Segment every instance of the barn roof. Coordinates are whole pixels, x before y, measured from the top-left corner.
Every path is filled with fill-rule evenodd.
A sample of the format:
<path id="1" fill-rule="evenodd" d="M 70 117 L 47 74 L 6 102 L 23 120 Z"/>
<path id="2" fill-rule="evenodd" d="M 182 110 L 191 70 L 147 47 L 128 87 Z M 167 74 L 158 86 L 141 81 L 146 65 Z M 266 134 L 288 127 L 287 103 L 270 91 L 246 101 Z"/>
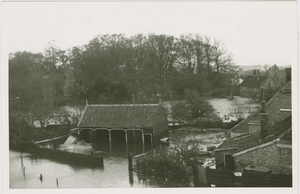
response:
<path id="1" fill-rule="evenodd" d="M 154 122 L 167 121 L 166 113 L 165 115 L 163 109 L 160 104 L 123 104 L 121 105 L 87 105 L 80 121 L 79 122 L 78 127 L 83 128 L 81 127 L 102 128 L 153 128 Z"/>

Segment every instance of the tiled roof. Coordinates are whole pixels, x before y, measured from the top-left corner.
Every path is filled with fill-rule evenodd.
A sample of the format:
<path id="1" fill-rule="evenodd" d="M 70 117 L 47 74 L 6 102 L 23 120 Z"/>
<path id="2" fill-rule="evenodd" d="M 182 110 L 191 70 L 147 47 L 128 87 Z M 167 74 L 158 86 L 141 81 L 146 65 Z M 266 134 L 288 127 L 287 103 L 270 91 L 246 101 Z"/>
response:
<path id="1" fill-rule="evenodd" d="M 158 121 L 167 121 L 167 117 L 164 113 L 163 108 L 158 104 L 125 104 L 121 105 L 87 105 L 84 112 L 82 117 L 77 127 L 86 127 L 95 128 L 97 127 L 102 128 L 106 127 L 107 128 L 153 128 L 153 124 Z"/>
<path id="2" fill-rule="evenodd" d="M 277 64 L 274 65 L 267 70 L 269 71 L 267 71 L 269 75 L 274 76 L 275 74 L 276 73 L 280 71 L 278 67 L 275 65 Z"/>
<path id="3" fill-rule="evenodd" d="M 287 83 L 281 90 L 281 92 L 286 93 L 291 93 L 291 82 Z"/>
<path id="4" fill-rule="evenodd" d="M 240 152 L 241 151 L 255 146 L 258 145 L 259 141 L 260 140 L 259 135 L 242 135 L 244 136 L 239 136 L 226 140 L 219 146 L 217 148 L 215 151 L 226 149 L 235 149 L 234 153 Z"/>
<path id="5" fill-rule="evenodd" d="M 281 140 L 286 140 L 292 142 L 292 132 L 291 128 L 292 130 L 291 126 L 282 137 Z"/>
<path id="6" fill-rule="evenodd" d="M 235 153 L 239 152 L 258 145 L 271 141 L 275 139 L 280 138 L 291 141 L 291 137 L 292 133 L 288 130 L 291 128 L 291 112 L 280 112 L 280 109 L 283 108 L 291 109 L 291 83 L 289 82 L 266 103 L 266 110 L 269 115 L 269 124 L 266 128 L 268 136 L 260 141 L 260 137 L 257 135 L 240 135 L 236 137 L 227 140 L 222 143 L 216 150 L 228 149 L 232 148 L 236 148 L 234 152 Z M 243 134 L 248 133 L 249 129 L 248 123 L 252 120 L 259 120 L 259 112 L 262 110 L 260 109 L 251 115 L 247 118 L 242 121 L 230 130 L 227 132 L 233 132 L 239 134 Z M 280 122 L 273 123 L 274 119 L 273 117 L 277 114 L 280 114 L 281 118 Z"/>
<path id="7" fill-rule="evenodd" d="M 276 93 L 266 104 L 266 111 L 269 115 L 269 120 L 270 122 L 274 122 L 277 120 L 281 120 L 290 114 L 288 113 L 280 112 L 280 109 L 291 109 L 291 84 L 290 82 L 283 86 L 281 90 Z M 252 120 L 260 120 L 259 115 L 260 111 L 261 113 L 261 108 L 258 109 L 258 110 L 229 130 L 228 132 L 231 132 L 240 134 L 248 132 L 248 122 Z"/>
<path id="8" fill-rule="evenodd" d="M 266 80 L 267 76 L 260 76 L 262 75 L 258 76 L 250 75 L 246 77 L 244 81 L 240 84 L 240 87 L 246 87 L 255 88 L 259 86 Z"/>
<path id="9" fill-rule="evenodd" d="M 263 144 L 274 140 L 278 138 L 283 138 L 288 139 L 289 134 L 291 135 L 288 130 L 290 130 L 291 126 L 291 115 L 289 115 L 289 116 L 279 123 L 275 124 L 277 125 L 270 126 L 267 128 L 268 134 L 268 136 L 262 139 L 260 139 L 260 135 L 244 135 L 235 137 L 224 141 L 215 151 L 222 150 L 231 149 L 235 149 L 234 152 L 235 153 Z"/>

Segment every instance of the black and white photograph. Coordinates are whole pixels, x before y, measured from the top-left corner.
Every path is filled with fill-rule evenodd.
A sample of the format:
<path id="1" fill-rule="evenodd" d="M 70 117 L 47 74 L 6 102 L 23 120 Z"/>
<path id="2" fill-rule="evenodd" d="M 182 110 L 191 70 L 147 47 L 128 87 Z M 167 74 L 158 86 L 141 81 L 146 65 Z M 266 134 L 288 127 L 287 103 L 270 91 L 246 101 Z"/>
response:
<path id="1" fill-rule="evenodd" d="M 1 183 L 3 193 L 26 192 L 57 192 L 75 189 L 82 192 L 92 191 L 96 193 L 107 191 L 102 189 L 130 189 L 125 192 L 168 192 L 154 189 L 170 189 L 174 192 L 187 192 L 179 189 L 193 188 L 192 192 L 220 193 L 221 189 L 245 189 L 238 192 L 248 192 L 252 189 L 269 189 L 277 193 L 299 193 L 298 145 L 297 58 L 297 1 L 286 1 L 203 1 L 145 2 L 1 2 L 1 87 L 5 91 L 1 98 L 1 165 L 2 176 Z"/>

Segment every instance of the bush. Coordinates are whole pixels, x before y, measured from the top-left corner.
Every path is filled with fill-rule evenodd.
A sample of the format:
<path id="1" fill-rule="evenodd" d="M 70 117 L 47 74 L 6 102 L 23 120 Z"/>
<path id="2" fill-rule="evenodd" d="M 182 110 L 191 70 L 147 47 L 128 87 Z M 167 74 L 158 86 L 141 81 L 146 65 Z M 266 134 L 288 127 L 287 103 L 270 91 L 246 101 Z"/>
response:
<path id="1" fill-rule="evenodd" d="M 144 181 L 146 183 L 148 183 L 155 186 L 164 187 L 186 187 L 191 186 L 190 171 L 184 166 L 180 165 L 169 159 L 157 158 L 148 158 L 143 161 L 136 170 L 138 177 Z"/>
<path id="2" fill-rule="evenodd" d="M 198 118 L 206 116 L 215 117 L 217 117 L 216 111 L 212 105 L 210 103 L 203 99 L 199 97 L 199 95 L 196 91 L 190 90 L 186 90 L 185 93 L 185 101 L 181 101 L 174 104 L 173 103 L 172 110 L 172 116 L 175 120 L 182 121 L 196 121 Z"/>

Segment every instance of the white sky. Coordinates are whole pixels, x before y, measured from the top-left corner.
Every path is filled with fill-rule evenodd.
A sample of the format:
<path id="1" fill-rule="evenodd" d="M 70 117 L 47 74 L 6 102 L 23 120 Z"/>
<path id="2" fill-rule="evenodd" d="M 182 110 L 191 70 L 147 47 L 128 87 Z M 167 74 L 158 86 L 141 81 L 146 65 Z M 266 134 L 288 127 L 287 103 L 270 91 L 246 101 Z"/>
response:
<path id="1" fill-rule="evenodd" d="M 146 3 L 128 2 L 124 3 L 116 2 L 112 3 L 104 2 L 90 2 L 86 3 L 74 2 L 39 3 L 35 2 L 22 3 L 18 2 L 2 2 L 2 31 L 8 52 L 24 51 L 43 52 L 48 42 L 54 40 L 57 46 L 64 50 L 74 46 L 86 44 L 99 34 L 106 34 L 121 33 L 129 36 L 139 33 L 160 33 L 177 36 L 188 33 L 197 33 L 221 40 L 225 45 L 227 50 L 234 55 L 234 60 L 237 65 L 248 65 L 267 64 L 288 65 L 292 63 L 293 51 L 296 39 L 296 16 L 297 6 L 295 1 L 281 2 L 217 2 L 213 3 L 195 2 L 166 2 Z"/>

